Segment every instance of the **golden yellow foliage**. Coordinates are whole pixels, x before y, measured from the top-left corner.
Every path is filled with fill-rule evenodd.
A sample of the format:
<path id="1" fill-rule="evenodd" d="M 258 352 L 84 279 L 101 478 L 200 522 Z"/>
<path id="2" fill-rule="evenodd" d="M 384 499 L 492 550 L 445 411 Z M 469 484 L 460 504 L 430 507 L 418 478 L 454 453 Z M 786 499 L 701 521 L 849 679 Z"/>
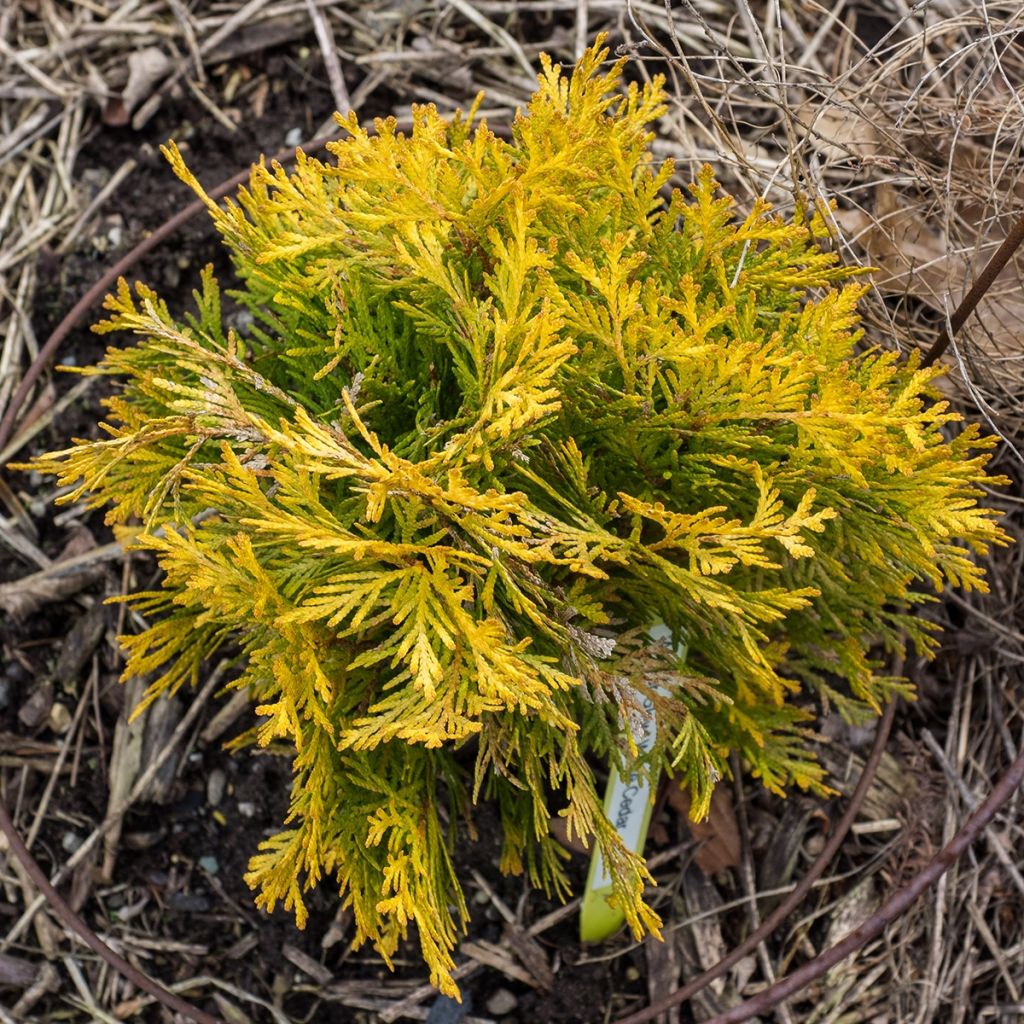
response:
<path id="1" fill-rule="evenodd" d="M 818 215 L 780 219 L 762 202 L 741 218 L 705 167 L 690 192 L 664 195 L 673 165 L 650 160 L 650 124 L 664 108 L 661 81 L 620 92 L 621 69 L 598 44 L 567 79 L 545 59 L 537 93 L 504 142 L 471 115 L 446 122 L 431 106 L 416 107 L 410 136 L 383 119 L 372 135 L 350 116 L 328 163 L 300 154 L 294 172 L 260 163 L 234 203 L 207 205 L 233 257 L 251 327 L 226 329 L 212 272 L 203 273 L 195 314 L 177 320 L 147 287 L 121 284 L 98 331 L 134 333 L 137 345 L 111 350 L 97 370 L 123 381 L 100 440 L 83 441 L 34 463 L 118 523 L 142 521 L 136 545 L 157 555 L 163 587 L 131 598 L 152 624 L 127 640 L 129 674 L 155 673 L 147 701 L 197 681 L 208 658 L 227 641 L 242 646 L 244 669 L 234 685 L 251 693 L 262 722 L 246 739 L 294 750 L 294 780 L 286 830 L 263 844 L 246 876 L 266 908 L 281 901 L 305 921 L 304 892 L 329 874 L 353 912 L 358 935 L 389 959 L 413 923 L 436 985 L 453 993 L 452 955 L 467 914 L 451 851 L 476 799 L 493 800 L 504 828 L 502 865 L 555 895 L 568 891 L 561 850 L 548 830 L 553 809 L 599 845 L 634 933 L 658 927 L 643 898 L 645 863 L 625 849 L 601 808 L 592 763 L 636 752 L 622 726 L 634 687 L 651 696 L 659 717 L 658 742 L 644 764 L 682 776 L 701 815 L 733 749 L 771 789 L 824 786 L 804 731 L 817 699 L 854 716 L 877 708 L 907 684 L 878 674 L 877 650 L 934 643 L 914 608 L 946 584 L 985 587 L 974 556 L 1006 538 L 980 500 L 988 443 L 937 400 L 929 385 L 937 372 L 862 345 L 855 304 L 863 291 L 817 242 L 824 228 Z M 663 621 L 690 650 L 685 668 L 646 639 L 651 624 Z M 179 176 L 203 193 L 172 143 L 166 153 Z"/>

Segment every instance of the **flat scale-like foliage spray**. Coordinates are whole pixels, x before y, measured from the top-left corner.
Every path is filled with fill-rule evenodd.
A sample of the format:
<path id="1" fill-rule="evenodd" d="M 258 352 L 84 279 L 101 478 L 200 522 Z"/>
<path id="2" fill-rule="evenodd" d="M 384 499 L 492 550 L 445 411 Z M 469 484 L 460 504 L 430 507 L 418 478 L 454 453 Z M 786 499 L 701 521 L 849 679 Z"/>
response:
<path id="1" fill-rule="evenodd" d="M 1006 538 L 980 504 L 988 442 L 964 428 L 930 386 L 938 371 L 862 343 L 856 307 L 862 288 L 817 241 L 826 231 L 819 211 L 778 219 L 762 201 L 742 216 L 705 167 L 687 194 L 666 192 L 673 165 L 652 163 L 650 123 L 664 110 L 661 81 L 619 92 L 621 61 L 603 72 L 600 44 L 566 77 L 545 59 L 537 92 L 504 141 L 470 115 L 445 121 L 432 106 L 416 107 L 410 136 L 383 119 L 370 134 L 350 115 L 327 163 L 299 153 L 294 172 L 258 164 L 235 202 L 207 204 L 238 271 L 236 298 L 253 317 L 244 332 L 225 327 L 217 281 L 205 271 L 193 313 L 179 319 L 146 286 L 121 284 L 98 331 L 136 334 L 136 345 L 111 349 L 96 370 L 124 383 L 107 405 L 105 436 L 38 459 L 34 466 L 75 487 L 64 499 L 106 507 L 137 548 L 155 553 L 163 572 L 161 588 L 129 597 L 150 626 L 125 640 L 128 675 L 152 675 L 148 701 L 195 683 L 222 644 L 240 645 L 244 667 L 234 685 L 251 693 L 260 722 L 242 741 L 278 745 L 295 759 L 290 811 L 282 831 L 255 852 L 247 878 L 265 908 L 282 901 L 304 923 L 303 893 L 329 874 L 354 914 L 357 943 L 371 942 L 387 960 L 413 923 L 436 985 L 453 993 L 452 954 L 468 915 L 452 852 L 480 800 L 492 801 L 503 825 L 502 867 L 559 896 L 566 894 L 565 852 L 548 830 L 552 813 L 599 848 L 617 900 L 637 936 L 660 923 L 644 901 L 645 861 L 624 847 L 596 789 L 594 765 L 633 763 L 638 703 L 654 708 L 658 737 L 639 763 L 685 783 L 701 816 L 733 750 L 770 789 L 825 788 L 806 726 L 823 702 L 854 718 L 873 712 L 908 684 L 880 673 L 880 652 L 932 648 L 931 626 L 914 612 L 945 585 L 985 586 L 974 556 Z M 685 666 L 647 634 L 659 622 L 688 650 Z M 173 143 L 166 152 L 177 174 L 203 194 Z"/>

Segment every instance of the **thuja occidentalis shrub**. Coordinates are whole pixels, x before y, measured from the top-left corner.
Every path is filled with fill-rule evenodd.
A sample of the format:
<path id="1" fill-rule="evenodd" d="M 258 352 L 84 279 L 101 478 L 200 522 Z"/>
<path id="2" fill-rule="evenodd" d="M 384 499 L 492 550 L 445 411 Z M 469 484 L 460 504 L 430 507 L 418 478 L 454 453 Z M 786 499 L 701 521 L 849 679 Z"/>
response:
<path id="1" fill-rule="evenodd" d="M 203 271 L 194 312 L 176 318 L 149 287 L 120 284 L 97 331 L 137 335 L 92 370 L 122 382 L 107 408 L 106 436 L 37 459 L 33 466 L 74 487 L 61 500 L 103 507 L 134 548 L 154 552 L 162 569 L 161 588 L 128 597 L 148 627 L 125 640 L 128 676 L 152 677 L 145 703 L 197 682 L 220 647 L 235 644 L 260 723 L 236 742 L 270 745 L 295 758 L 286 826 L 253 856 L 247 879 L 266 909 L 281 901 L 305 923 L 304 892 L 330 874 L 354 917 L 357 944 L 369 941 L 388 960 L 413 923 L 434 983 L 453 994 L 452 953 L 468 918 L 453 848 L 474 835 L 474 805 L 491 801 L 502 824 L 501 868 L 560 898 L 568 892 L 564 850 L 550 832 L 552 814 L 601 851 L 629 925 L 638 936 L 660 924 L 642 896 L 651 876 L 604 816 L 594 769 L 630 761 L 639 699 L 654 703 L 658 739 L 641 763 L 686 785 L 699 818 L 733 751 L 770 790 L 828 788 L 807 726 L 822 705 L 862 720 L 909 685 L 884 673 L 886 653 L 934 649 L 933 627 L 916 612 L 946 585 L 985 588 L 975 557 L 1006 537 L 980 504 L 989 442 L 957 419 L 931 386 L 938 372 L 863 342 L 856 306 L 864 290 L 821 244 L 827 211 L 801 210 L 784 220 L 759 201 L 742 217 L 705 167 L 689 191 L 666 194 L 673 164 L 652 162 L 650 124 L 664 111 L 661 81 L 620 91 L 622 61 L 601 72 L 607 53 L 598 43 L 567 78 L 545 58 L 537 92 L 504 141 L 470 114 L 445 121 L 432 106 L 414 107 L 411 136 L 382 119 L 370 134 L 350 115 L 327 163 L 298 152 L 295 172 L 259 163 L 235 202 L 206 204 L 232 255 L 249 327 L 227 328 L 213 272 Z M 663 622 L 689 650 L 684 664 L 647 634 Z M 206 197 L 173 143 L 165 151 L 177 175 Z"/>

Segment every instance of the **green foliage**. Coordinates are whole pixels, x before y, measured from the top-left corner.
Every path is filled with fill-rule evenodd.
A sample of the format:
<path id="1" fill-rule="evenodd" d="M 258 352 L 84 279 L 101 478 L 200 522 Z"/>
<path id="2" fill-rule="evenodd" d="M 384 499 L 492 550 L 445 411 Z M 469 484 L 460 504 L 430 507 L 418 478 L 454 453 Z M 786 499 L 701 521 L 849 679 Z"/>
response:
<path id="1" fill-rule="evenodd" d="M 127 640 L 128 674 L 153 673 L 148 701 L 196 682 L 208 657 L 229 640 L 243 648 L 245 669 L 235 685 L 250 691 L 262 722 L 244 740 L 294 751 L 294 781 L 286 830 L 262 845 L 246 876 L 266 908 L 281 901 L 305 922 L 304 891 L 331 874 L 355 917 L 358 943 L 371 941 L 387 960 L 413 923 L 436 985 L 453 993 L 452 954 L 467 913 L 451 852 L 476 800 L 492 800 L 503 823 L 503 867 L 558 896 L 568 892 L 563 853 L 548 830 L 552 812 L 599 845 L 634 933 L 659 925 L 643 898 L 645 863 L 625 850 L 602 811 L 593 765 L 630 756 L 629 715 L 639 690 L 656 702 L 659 741 L 644 763 L 684 779 L 700 816 L 734 749 L 770 789 L 825 788 L 807 731 L 815 699 L 854 717 L 877 709 L 906 683 L 880 674 L 876 652 L 935 643 L 914 608 L 946 584 L 985 588 L 974 556 L 1005 539 L 981 498 L 988 441 L 965 428 L 929 386 L 938 372 L 861 345 L 856 306 L 862 290 L 820 245 L 821 215 L 779 219 L 760 201 L 741 219 L 706 167 L 689 191 L 664 197 L 673 165 L 651 163 L 649 125 L 663 111 L 661 82 L 619 92 L 621 62 L 600 74 L 606 51 L 592 49 L 568 80 L 545 59 L 537 93 L 505 142 L 471 115 L 447 123 L 432 107 L 416 107 L 410 137 L 383 119 L 372 135 L 351 116 L 328 164 L 299 153 L 295 172 L 259 164 L 235 203 L 207 206 L 232 254 L 251 327 L 226 328 L 217 283 L 204 271 L 195 314 L 177 320 L 147 287 L 121 284 L 98 331 L 136 334 L 137 346 L 111 350 L 96 370 L 124 381 L 103 427 L 107 436 L 36 460 L 117 525 L 141 520 L 134 544 L 158 557 L 163 587 L 129 599 L 152 624 Z M 689 645 L 685 668 L 646 637 L 659 620 Z M 173 143 L 166 152 L 177 174 L 203 195 Z"/>

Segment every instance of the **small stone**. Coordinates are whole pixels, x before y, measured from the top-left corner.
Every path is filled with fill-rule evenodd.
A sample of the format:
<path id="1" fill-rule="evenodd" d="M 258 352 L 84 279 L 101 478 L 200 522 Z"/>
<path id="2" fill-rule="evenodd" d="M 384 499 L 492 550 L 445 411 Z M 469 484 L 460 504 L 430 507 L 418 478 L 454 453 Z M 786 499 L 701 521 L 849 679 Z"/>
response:
<path id="1" fill-rule="evenodd" d="M 503 1016 L 509 1014 L 517 1007 L 518 1003 L 517 997 L 511 992 L 504 988 L 499 988 L 489 997 L 486 1003 L 486 1007 L 487 1011 L 495 1016 Z"/>
<path id="2" fill-rule="evenodd" d="M 140 851 L 150 849 L 164 838 L 166 832 L 162 829 L 147 831 L 126 832 L 122 836 L 122 843 L 127 849 Z"/>
<path id="3" fill-rule="evenodd" d="M 203 870 L 212 875 L 216 875 L 219 870 L 219 863 L 216 857 L 207 854 L 199 859 L 198 864 Z"/>
<path id="4" fill-rule="evenodd" d="M 49 683 L 44 683 L 33 689 L 30 695 L 19 710 L 18 715 L 19 721 L 27 728 L 31 730 L 38 728 L 49 719 L 50 711 L 54 701 L 53 686 Z"/>
<path id="5" fill-rule="evenodd" d="M 29 682 L 33 677 L 31 673 L 19 662 L 15 660 L 11 660 L 4 668 L 4 674 L 8 680 L 15 684 L 23 684 Z M 43 478 L 40 477 L 40 483 Z"/>
<path id="6" fill-rule="evenodd" d="M 222 770 L 218 768 L 211 771 L 207 781 L 207 801 L 210 806 L 214 807 L 218 806 L 223 798 L 226 787 L 226 773 Z"/>
<path id="7" fill-rule="evenodd" d="M 431 1006 L 426 1019 L 427 1024 L 459 1024 L 471 1012 L 472 1002 L 468 992 L 461 1003 L 450 997 L 438 994 Z"/>
<path id="8" fill-rule="evenodd" d="M 248 801 L 240 801 L 238 804 L 238 810 L 241 815 L 248 818 L 254 818 L 256 811 L 255 803 Z"/>
<path id="9" fill-rule="evenodd" d="M 804 849 L 808 856 L 812 857 L 816 857 L 823 851 L 826 841 L 824 836 L 820 833 L 814 833 L 805 840 Z"/>
<path id="10" fill-rule="evenodd" d="M 51 708 L 49 713 L 48 724 L 51 730 L 56 733 L 62 735 L 67 732 L 70 727 L 72 718 L 71 712 L 64 703 L 55 702 Z"/>
<path id="11" fill-rule="evenodd" d="M 172 893 L 167 900 L 169 908 L 173 911 L 187 913 L 203 913 L 210 909 L 210 901 L 199 894 L 191 893 Z"/>
<path id="12" fill-rule="evenodd" d="M 244 308 L 227 313 L 224 318 L 225 324 L 238 330 L 243 331 L 250 327 L 255 321 L 255 315 L 250 311 Z"/>
<path id="13" fill-rule="evenodd" d="M 303 141 L 303 133 L 301 128 L 296 127 L 288 131 L 284 140 L 286 147 L 296 147 Z"/>

